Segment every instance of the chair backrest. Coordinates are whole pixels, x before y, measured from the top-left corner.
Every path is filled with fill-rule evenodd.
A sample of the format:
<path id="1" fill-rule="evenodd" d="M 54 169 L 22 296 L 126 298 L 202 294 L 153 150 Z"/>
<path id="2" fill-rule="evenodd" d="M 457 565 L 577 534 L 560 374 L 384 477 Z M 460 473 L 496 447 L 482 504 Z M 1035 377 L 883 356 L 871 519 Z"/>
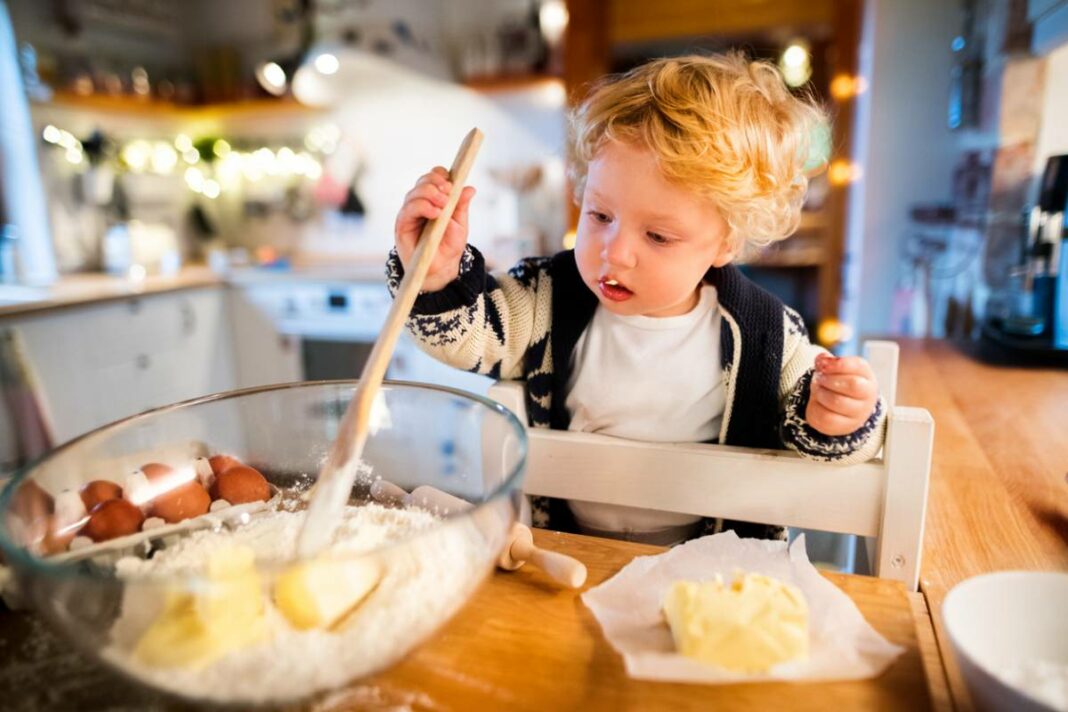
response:
<path id="1" fill-rule="evenodd" d="M 701 444 L 648 443 L 591 434 L 528 427 L 529 451 L 524 491 L 528 494 L 651 508 L 676 512 L 855 534 L 876 539 L 873 566 L 876 576 L 899 580 L 915 591 L 918 581 L 933 436 L 933 420 L 926 409 L 895 406 L 897 345 L 891 342 L 869 342 L 865 347 L 889 409 L 887 434 L 881 456 L 864 463 L 845 466 L 813 462 L 788 451 Z M 488 395 L 513 411 L 523 423 L 528 423 L 523 382 L 497 382 Z"/>

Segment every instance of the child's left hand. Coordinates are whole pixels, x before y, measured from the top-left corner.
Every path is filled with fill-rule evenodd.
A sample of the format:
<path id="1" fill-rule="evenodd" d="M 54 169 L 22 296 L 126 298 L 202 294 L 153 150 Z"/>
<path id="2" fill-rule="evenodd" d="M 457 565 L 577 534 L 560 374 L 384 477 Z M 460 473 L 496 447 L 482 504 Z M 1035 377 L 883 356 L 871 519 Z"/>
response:
<path id="1" fill-rule="evenodd" d="M 812 427 L 828 436 L 838 436 L 852 433 L 863 425 L 871 415 L 878 398 L 878 388 L 872 369 L 866 360 L 860 357 L 837 357 L 821 353 L 816 359 L 805 418 Z"/>

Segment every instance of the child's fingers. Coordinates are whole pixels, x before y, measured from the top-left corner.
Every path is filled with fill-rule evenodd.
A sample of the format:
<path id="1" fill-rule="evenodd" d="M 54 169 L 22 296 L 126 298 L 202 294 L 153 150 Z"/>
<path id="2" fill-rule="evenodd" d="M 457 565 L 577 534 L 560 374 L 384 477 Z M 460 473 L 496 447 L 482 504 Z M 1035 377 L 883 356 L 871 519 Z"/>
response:
<path id="1" fill-rule="evenodd" d="M 864 376 L 852 375 L 835 375 L 817 372 L 813 377 L 813 382 L 822 388 L 846 396 L 863 400 L 873 400 L 877 395 L 877 386 L 875 381 Z"/>
<path id="2" fill-rule="evenodd" d="M 815 365 L 818 372 L 829 374 L 858 375 L 875 378 L 867 361 L 859 356 L 836 357 L 826 354 L 820 354 L 816 359 Z"/>
<path id="3" fill-rule="evenodd" d="M 397 217 L 395 228 L 395 239 L 402 264 L 407 264 L 407 260 L 414 250 L 418 238 L 427 220 L 435 218 L 441 213 L 441 209 L 424 199 L 418 199 L 405 203 Z"/>
<path id="4" fill-rule="evenodd" d="M 829 411 L 847 418 L 855 419 L 868 416 L 872 404 L 867 400 L 858 399 L 843 395 L 818 386 L 811 390 L 810 399 L 815 399 L 818 403 Z"/>
<path id="5" fill-rule="evenodd" d="M 398 225 L 403 225 L 412 228 L 416 223 L 420 223 L 425 220 L 438 217 L 442 213 L 442 208 L 426 198 L 415 198 L 411 200 L 406 201 L 398 215 Z"/>
<path id="6" fill-rule="evenodd" d="M 463 188 L 451 218 L 452 222 L 456 223 L 459 227 L 466 231 L 468 224 L 468 218 L 470 204 L 477 190 L 474 187 L 468 186 Z"/>
<path id="7" fill-rule="evenodd" d="M 447 177 L 434 173 L 430 173 L 422 176 L 416 181 L 415 188 L 426 185 L 435 186 L 446 194 L 450 192 L 452 188 L 452 184 Z"/>
<path id="8" fill-rule="evenodd" d="M 462 253 L 467 243 L 468 229 L 468 210 L 471 200 L 475 193 L 475 189 L 467 186 L 462 192 L 443 237 L 439 252 L 447 258 L 454 258 Z"/>
<path id="9" fill-rule="evenodd" d="M 435 184 L 427 183 L 417 184 L 414 188 L 407 193 L 405 197 L 405 203 L 417 199 L 424 199 L 428 200 L 439 207 L 444 207 L 448 198 L 448 193 Z"/>
<path id="10" fill-rule="evenodd" d="M 828 410 L 818 403 L 810 403 L 806 417 L 810 425 L 823 434 L 831 436 L 840 436 L 854 432 L 859 426 L 857 420 Z"/>

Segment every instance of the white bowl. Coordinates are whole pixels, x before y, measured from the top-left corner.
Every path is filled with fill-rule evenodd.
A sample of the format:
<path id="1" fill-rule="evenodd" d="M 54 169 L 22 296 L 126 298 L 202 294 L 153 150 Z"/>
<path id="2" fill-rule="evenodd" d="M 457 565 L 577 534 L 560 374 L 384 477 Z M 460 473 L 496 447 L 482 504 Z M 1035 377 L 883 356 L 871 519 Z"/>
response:
<path id="1" fill-rule="evenodd" d="M 978 709 L 996 711 L 1045 712 L 1068 709 L 1068 573 L 1007 571 L 976 576 L 957 585 L 948 593 L 942 608 L 943 620 L 967 686 Z"/>

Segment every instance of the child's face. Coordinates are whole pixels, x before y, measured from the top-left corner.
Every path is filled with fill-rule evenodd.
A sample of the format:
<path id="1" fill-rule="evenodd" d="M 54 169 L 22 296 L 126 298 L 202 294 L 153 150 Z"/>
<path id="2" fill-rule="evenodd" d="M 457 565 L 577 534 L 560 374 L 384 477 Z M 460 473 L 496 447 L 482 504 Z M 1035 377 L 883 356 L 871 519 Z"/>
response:
<path id="1" fill-rule="evenodd" d="M 589 164 L 577 234 L 575 252 L 578 269 L 587 287 L 594 292 L 605 309 L 621 315 L 672 316 L 687 313 L 698 304 L 698 287 L 709 267 L 726 265 L 734 255 L 727 243 L 728 225 L 712 203 L 667 181 L 658 168 L 653 153 L 645 148 L 609 140 Z"/>

